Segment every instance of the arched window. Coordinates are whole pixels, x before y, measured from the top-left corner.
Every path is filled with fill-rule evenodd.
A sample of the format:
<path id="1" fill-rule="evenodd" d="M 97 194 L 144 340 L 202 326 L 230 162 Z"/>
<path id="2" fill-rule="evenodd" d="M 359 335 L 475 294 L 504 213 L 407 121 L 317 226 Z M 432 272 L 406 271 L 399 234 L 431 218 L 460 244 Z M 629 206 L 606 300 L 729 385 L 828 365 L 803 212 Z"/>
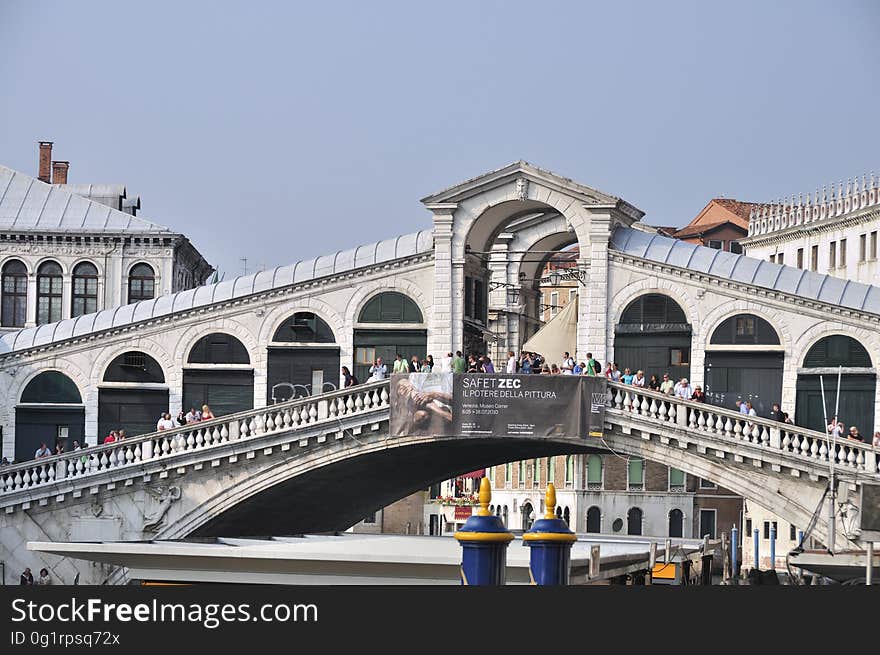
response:
<path id="1" fill-rule="evenodd" d="M 683 537 L 683 514 L 681 510 L 678 509 L 674 509 L 669 512 L 669 516 L 668 537 Z"/>
<path id="2" fill-rule="evenodd" d="M 574 481 L 574 459 L 572 455 L 567 455 L 565 462 L 565 482 L 566 486 L 571 486 Z"/>
<path id="3" fill-rule="evenodd" d="M 653 331 L 653 326 L 663 326 L 668 331 L 670 325 L 679 326 L 686 325 L 688 321 L 685 313 L 678 303 L 668 296 L 660 294 L 648 294 L 640 297 L 630 303 L 624 311 L 620 321 L 621 326 L 633 326 L 628 331 Z"/>
<path id="4" fill-rule="evenodd" d="M 870 356 L 865 348 L 857 341 L 849 336 L 839 335 L 833 335 L 822 339 L 811 347 L 804 360 L 804 368 L 842 367 L 872 367 Z"/>
<path id="5" fill-rule="evenodd" d="M 533 508 L 531 504 L 527 502 L 521 506 L 522 528 L 523 531 L 527 531 L 531 528 L 533 520 L 532 514 L 533 512 Z"/>
<path id="6" fill-rule="evenodd" d="M 36 320 L 37 324 L 46 324 L 62 320 L 62 299 L 63 273 L 59 263 L 52 261 L 48 261 L 40 265 L 37 274 L 37 315 Z"/>
<path id="7" fill-rule="evenodd" d="M 276 331 L 273 337 L 272 341 L 287 343 L 291 342 L 308 343 L 335 343 L 335 337 L 329 325 L 322 319 L 313 313 L 309 312 L 297 312 L 282 323 Z"/>
<path id="8" fill-rule="evenodd" d="M 404 294 L 397 292 L 383 292 L 370 299 L 363 308 L 358 319 L 360 323 L 423 323 L 423 317 L 415 302 Z"/>
<path id="9" fill-rule="evenodd" d="M 129 274 L 128 293 L 128 302 L 132 303 L 144 300 L 148 300 L 155 297 L 155 276 L 154 269 L 149 265 L 145 263 L 139 263 L 132 268 Z"/>
<path id="10" fill-rule="evenodd" d="M 566 524 L 570 526 L 570 509 L 567 505 L 564 509 L 562 517 Z"/>
<path id="11" fill-rule="evenodd" d="M 18 260 L 10 260 L 4 264 L 2 271 L 2 321 L 2 327 L 24 327 L 26 322 L 27 294 L 27 270 L 24 264 Z"/>
<path id="12" fill-rule="evenodd" d="M 68 377 L 62 373 L 55 371 L 46 371 L 39 374 L 29 381 L 21 395 L 21 403 L 82 404 L 81 395 L 75 383 Z"/>
<path id="13" fill-rule="evenodd" d="M 213 333 L 198 340 L 190 352 L 187 361 L 191 364 L 250 364 L 250 358 L 247 350 L 243 343 L 235 337 L 224 333 Z"/>
<path id="14" fill-rule="evenodd" d="M 154 358 L 142 352 L 136 351 L 130 351 L 116 357 L 107 368 L 103 377 L 103 382 L 126 382 L 161 383 L 165 382 L 164 374 L 161 367 Z"/>
<path id="15" fill-rule="evenodd" d="M 643 513 L 641 509 L 633 506 L 628 512 L 627 517 L 627 533 L 630 535 L 642 535 L 642 525 Z"/>
<path id="16" fill-rule="evenodd" d="M 603 466 L 602 457 L 598 455 L 588 455 L 587 476 L 587 486 L 588 490 L 601 490 L 603 487 Z"/>
<path id="17" fill-rule="evenodd" d="M 71 317 L 77 317 L 82 315 L 96 312 L 98 308 L 97 304 L 98 294 L 98 271 L 94 264 L 87 262 L 81 262 L 73 268 Z"/>
<path id="18" fill-rule="evenodd" d="M 586 531 L 589 533 L 597 533 L 601 532 L 601 511 L 599 507 L 595 506 L 591 506 L 587 512 L 587 524 Z"/>
<path id="19" fill-rule="evenodd" d="M 714 345 L 780 345 L 780 340 L 776 331 L 769 322 L 758 316 L 751 314 L 740 314 L 724 320 L 713 332 L 710 343 Z"/>

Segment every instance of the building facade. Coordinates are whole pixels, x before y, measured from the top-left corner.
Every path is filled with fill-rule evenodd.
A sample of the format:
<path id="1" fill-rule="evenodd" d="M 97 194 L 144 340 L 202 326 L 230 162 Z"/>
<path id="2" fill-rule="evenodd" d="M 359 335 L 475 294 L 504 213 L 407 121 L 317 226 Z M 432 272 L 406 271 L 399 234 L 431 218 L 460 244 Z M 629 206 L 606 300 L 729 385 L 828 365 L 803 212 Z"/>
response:
<path id="1" fill-rule="evenodd" d="M 688 225 L 677 230 L 662 229 L 670 236 L 691 243 L 738 254 L 743 252 L 742 241 L 748 234 L 749 216 L 755 204 L 726 198 L 713 198 Z"/>
<path id="2" fill-rule="evenodd" d="M 5 332 L 21 328 L 47 324 L 196 287 L 204 283 L 213 269 L 184 235 L 135 215 L 141 200 L 127 198 L 125 187 L 118 185 L 71 185 L 67 183 L 67 162 L 54 162 L 54 177 L 64 182 L 51 185 L 51 143 L 42 142 L 39 180 L 0 165 L 0 274 L 2 278 L 2 310 L 0 314 L 0 328 Z"/>
<path id="3" fill-rule="evenodd" d="M 837 186 L 831 185 L 830 194 L 824 186 L 822 192 L 778 202 L 754 207 L 750 213 L 748 236 L 742 242 L 749 256 L 810 271 L 868 284 L 880 284 L 880 265 L 878 261 L 878 232 L 880 228 L 880 186 L 872 174 Z"/>

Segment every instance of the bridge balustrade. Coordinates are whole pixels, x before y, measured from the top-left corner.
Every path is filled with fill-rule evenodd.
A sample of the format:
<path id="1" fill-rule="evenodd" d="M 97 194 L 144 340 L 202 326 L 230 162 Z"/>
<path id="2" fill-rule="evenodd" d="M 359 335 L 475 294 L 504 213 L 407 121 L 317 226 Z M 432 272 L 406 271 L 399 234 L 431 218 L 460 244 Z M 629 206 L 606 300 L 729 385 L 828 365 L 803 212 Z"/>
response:
<path id="1" fill-rule="evenodd" d="M 0 468 L 0 496 L 32 488 L 50 485 L 58 481 L 84 478 L 113 469 L 132 467 L 151 461 L 187 452 L 203 450 L 232 442 L 244 441 L 261 436 L 326 422 L 332 423 L 344 417 L 365 413 L 388 407 L 388 380 L 356 386 L 320 395 L 297 399 L 163 431 L 128 438 L 124 440 Z"/>
<path id="2" fill-rule="evenodd" d="M 607 409 L 624 416 L 628 413 L 676 428 L 773 449 L 785 454 L 830 464 L 829 453 L 833 451 L 834 464 L 840 469 L 876 475 L 880 466 L 877 449 L 870 445 L 841 438 L 833 445 L 825 434 L 797 426 L 754 416 L 747 416 L 736 411 L 707 404 L 690 401 L 651 390 L 608 381 Z"/>

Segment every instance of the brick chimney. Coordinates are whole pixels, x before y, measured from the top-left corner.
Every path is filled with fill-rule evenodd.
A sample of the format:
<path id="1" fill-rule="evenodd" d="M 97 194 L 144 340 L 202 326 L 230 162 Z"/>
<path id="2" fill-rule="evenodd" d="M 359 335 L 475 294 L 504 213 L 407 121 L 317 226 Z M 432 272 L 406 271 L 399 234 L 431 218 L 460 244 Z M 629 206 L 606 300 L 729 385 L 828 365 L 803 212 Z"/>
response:
<path id="1" fill-rule="evenodd" d="M 52 164 L 52 175 L 54 184 L 67 184 L 67 181 L 69 165 L 69 161 L 54 161 Z"/>
<path id="2" fill-rule="evenodd" d="M 51 162 L 53 142 L 39 141 L 39 170 L 38 179 L 46 183 L 51 183 Z"/>

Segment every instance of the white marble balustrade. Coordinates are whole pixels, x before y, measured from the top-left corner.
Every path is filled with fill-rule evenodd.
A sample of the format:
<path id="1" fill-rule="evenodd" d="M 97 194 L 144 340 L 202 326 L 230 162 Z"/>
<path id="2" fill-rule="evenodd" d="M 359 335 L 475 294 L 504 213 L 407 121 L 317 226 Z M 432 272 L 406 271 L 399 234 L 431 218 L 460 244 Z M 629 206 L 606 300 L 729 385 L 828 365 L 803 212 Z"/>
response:
<path id="1" fill-rule="evenodd" d="M 758 417 L 748 417 L 736 411 L 707 404 L 694 402 L 637 387 L 609 381 L 607 408 L 627 412 L 659 422 L 673 424 L 677 427 L 724 439 L 739 441 L 776 450 L 788 455 L 806 458 L 829 464 L 830 441 L 824 434 L 796 426 Z M 835 465 L 842 469 L 877 475 L 880 470 L 880 464 L 877 449 L 870 445 L 840 438 L 834 447 Z"/>
<path id="2" fill-rule="evenodd" d="M 332 423 L 341 418 L 389 407 L 388 381 L 384 380 L 315 396 L 288 401 L 173 429 L 129 438 L 111 444 L 101 445 L 46 458 L 17 464 L 0 469 L 0 495 L 51 484 L 62 479 L 82 478 L 112 469 L 127 467 L 186 452 L 204 450 L 234 441 L 240 441 L 326 422 Z"/>

